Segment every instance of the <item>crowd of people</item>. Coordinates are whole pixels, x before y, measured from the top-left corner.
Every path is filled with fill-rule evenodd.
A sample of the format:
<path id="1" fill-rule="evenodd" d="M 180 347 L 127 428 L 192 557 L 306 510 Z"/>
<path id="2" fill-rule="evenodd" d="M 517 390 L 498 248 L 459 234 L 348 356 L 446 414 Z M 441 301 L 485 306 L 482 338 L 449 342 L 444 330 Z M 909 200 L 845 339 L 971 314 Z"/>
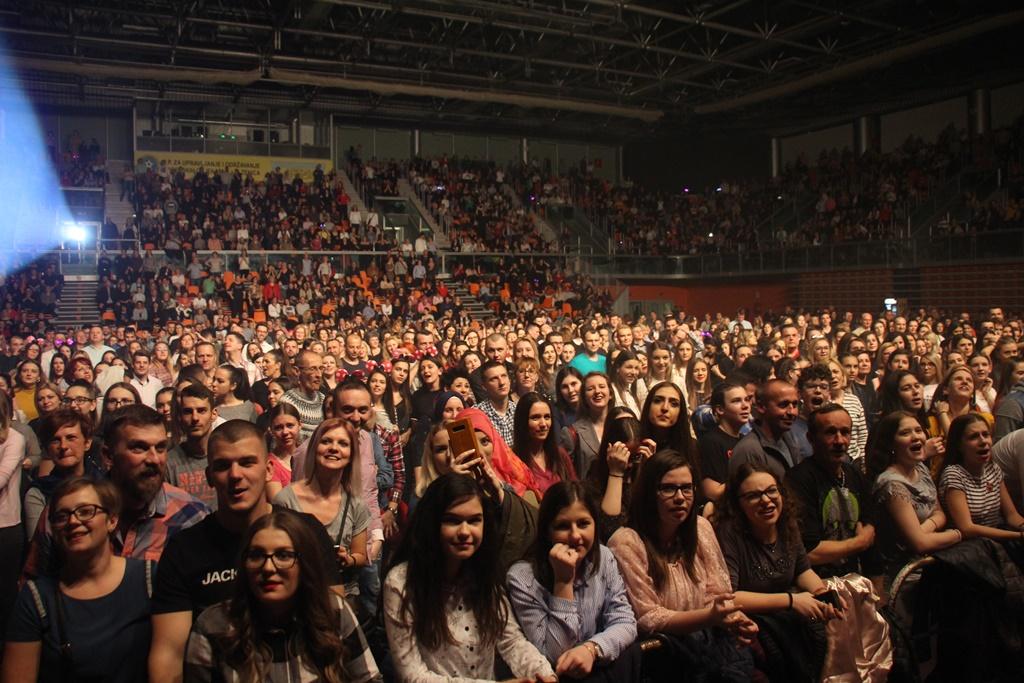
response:
<path id="1" fill-rule="evenodd" d="M 1024 368 L 1021 318 L 994 307 L 979 315 L 920 310 L 879 315 L 832 310 L 704 317 L 649 311 L 631 319 L 602 312 L 502 310 L 482 322 L 439 311 L 367 317 L 355 311 L 321 320 L 211 316 L 199 321 L 105 325 L 27 335 L 13 322 L 0 342 L 0 605 L 6 625 L 1 680 L 223 681 L 364 680 L 709 680 L 910 680 L 929 668 L 944 680 L 1011 680 L 1024 669 L 1021 558 L 1024 519 Z"/>

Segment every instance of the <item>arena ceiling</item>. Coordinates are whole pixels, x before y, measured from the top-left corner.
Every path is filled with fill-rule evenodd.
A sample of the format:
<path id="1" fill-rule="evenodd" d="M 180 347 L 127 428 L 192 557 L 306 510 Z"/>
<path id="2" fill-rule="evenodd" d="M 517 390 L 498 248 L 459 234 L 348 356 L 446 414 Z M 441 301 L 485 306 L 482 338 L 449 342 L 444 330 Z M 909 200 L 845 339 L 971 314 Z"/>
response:
<path id="1" fill-rule="evenodd" d="M 623 139 L 687 125 L 692 130 L 722 130 L 739 127 L 778 131 L 850 115 L 859 108 L 932 99 L 970 87 L 1019 80 L 1024 60 L 1018 37 L 1024 14 L 1019 2 L 831 0 L 707 0 L 703 2 L 592 0 L 182 0 L 0 0 L 0 34 L 29 91 L 40 101 L 65 104 L 157 98 L 179 101 L 240 101 L 331 110 L 350 119 L 483 129 L 497 128 Z"/>

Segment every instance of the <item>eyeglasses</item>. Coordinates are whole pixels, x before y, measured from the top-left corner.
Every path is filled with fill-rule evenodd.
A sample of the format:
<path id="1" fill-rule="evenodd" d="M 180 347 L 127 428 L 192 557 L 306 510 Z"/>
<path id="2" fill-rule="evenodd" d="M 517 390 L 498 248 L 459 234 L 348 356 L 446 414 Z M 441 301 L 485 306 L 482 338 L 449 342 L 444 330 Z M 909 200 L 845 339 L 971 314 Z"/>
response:
<path id="1" fill-rule="evenodd" d="M 693 483 L 685 483 L 683 484 L 660 484 L 657 489 L 657 492 L 660 497 L 667 500 L 673 498 L 679 493 L 685 498 L 690 498 L 694 496 L 695 488 Z"/>
<path id="2" fill-rule="evenodd" d="M 64 397 L 60 402 L 64 405 L 68 405 L 83 406 L 93 401 L 93 399 L 86 397 Z"/>
<path id="3" fill-rule="evenodd" d="M 757 490 L 739 494 L 739 496 L 742 501 L 748 504 L 757 504 L 763 497 L 767 496 L 769 500 L 774 502 L 779 500 L 781 493 L 779 487 L 774 485 L 762 490 Z"/>
<path id="4" fill-rule="evenodd" d="M 292 550 L 277 550 L 271 553 L 265 553 L 252 549 L 247 552 L 244 557 L 244 564 L 249 569 L 259 569 L 263 567 L 269 558 L 274 566 L 277 570 L 286 570 L 292 568 L 299 557 L 299 553 Z"/>
<path id="5" fill-rule="evenodd" d="M 93 519 L 98 513 L 102 512 L 106 513 L 107 509 L 95 504 L 83 504 L 69 511 L 64 510 L 58 511 L 51 515 L 50 520 L 51 526 L 55 529 L 66 527 L 73 515 L 77 520 L 84 523 Z"/>
<path id="6" fill-rule="evenodd" d="M 134 398 L 124 398 L 120 399 L 114 398 L 108 398 L 104 400 L 105 405 L 108 405 L 115 408 L 134 404 L 135 402 Z"/>

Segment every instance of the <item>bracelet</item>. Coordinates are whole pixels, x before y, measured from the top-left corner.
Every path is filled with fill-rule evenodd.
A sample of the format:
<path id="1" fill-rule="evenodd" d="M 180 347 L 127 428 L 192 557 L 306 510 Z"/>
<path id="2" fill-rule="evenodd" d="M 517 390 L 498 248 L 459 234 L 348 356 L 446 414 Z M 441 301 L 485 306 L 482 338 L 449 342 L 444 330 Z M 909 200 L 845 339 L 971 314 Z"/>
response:
<path id="1" fill-rule="evenodd" d="M 792 610 L 794 601 L 793 598 L 793 593 L 791 592 L 787 592 L 788 600 L 788 605 L 787 610 Z"/>
<path id="2" fill-rule="evenodd" d="M 591 641 L 586 641 L 580 644 L 588 650 L 592 656 L 595 661 L 599 660 L 601 655 L 600 649 L 597 644 Z"/>
<path id="3" fill-rule="evenodd" d="M 622 474 L 609 473 L 608 476 L 611 477 L 620 478 L 624 478 L 624 475 Z"/>
<path id="4" fill-rule="evenodd" d="M 962 533 L 959 529 L 951 529 L 956 533 L 957 537 L 957 543 L 961 542 L 963 538 Z"/>

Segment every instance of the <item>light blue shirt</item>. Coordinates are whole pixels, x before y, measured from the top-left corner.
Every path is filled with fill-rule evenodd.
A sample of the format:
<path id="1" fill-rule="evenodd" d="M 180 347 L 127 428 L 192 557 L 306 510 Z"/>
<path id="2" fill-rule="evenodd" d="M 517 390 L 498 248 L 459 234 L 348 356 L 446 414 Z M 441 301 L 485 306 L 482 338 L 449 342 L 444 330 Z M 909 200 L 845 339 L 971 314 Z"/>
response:
<path id="1" fill-rule="evenodd" d="M 508 595 L 517 619 L 526 637 L 553 663 L 566 651 L 585 641 L 592 641 L 600 647 L 604 661 L 613 661 L 637 639 L 636 621 L 615 557 L 605 545 L 599 545 L 600 566 L 596 574 L 590 576 L 588 567 L 581 572 L 583 576 L 574 583 L 574 600 L 567 600 L 555 596 L 538 582 L 530 562 L 522 561 L 512 565 L 507 576 Z"/>

